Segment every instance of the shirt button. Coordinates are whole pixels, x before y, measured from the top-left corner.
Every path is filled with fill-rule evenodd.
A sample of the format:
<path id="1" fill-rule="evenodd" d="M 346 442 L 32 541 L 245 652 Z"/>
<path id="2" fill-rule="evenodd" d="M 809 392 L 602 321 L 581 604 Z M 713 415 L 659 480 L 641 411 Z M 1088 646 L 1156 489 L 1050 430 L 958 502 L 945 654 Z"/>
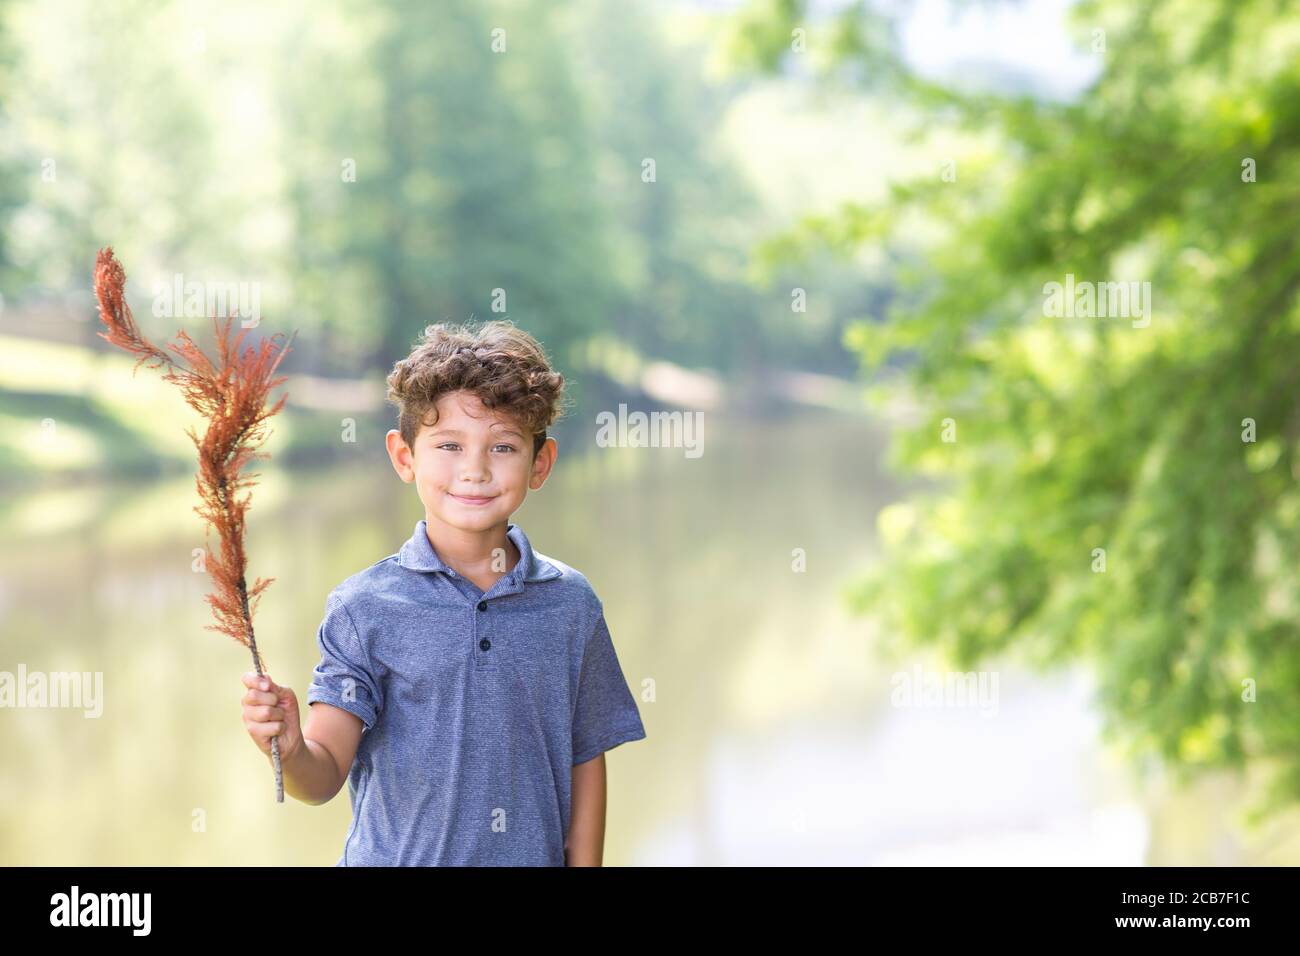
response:
<path id="1" fill-rule="evenodd" d="M 476 608 L 480 611 L 484 611 L 487 609 L 487 605 L 486 601 L 479 601 Z"/>
<path id="2" fill-rule="evenodd" d="M 484 651 L 487 651 L 490 647 L 490 642 L 487 638 L 483 638 L 479 643 L 480 648 Z"/>

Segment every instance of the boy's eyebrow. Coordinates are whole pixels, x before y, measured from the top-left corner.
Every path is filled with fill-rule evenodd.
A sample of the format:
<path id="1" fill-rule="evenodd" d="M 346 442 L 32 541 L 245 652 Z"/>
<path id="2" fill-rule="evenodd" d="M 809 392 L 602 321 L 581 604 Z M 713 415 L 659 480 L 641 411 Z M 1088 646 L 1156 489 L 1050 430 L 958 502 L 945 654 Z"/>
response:
<path id="1" fill-rule="evenodd" d="M 430 437 L 441 435 L 454 436 L 458 437 L 464 435 L 461 430 L 449 428 L 436 428 L 430 432 Z M 512 434 L 522 439 L 526 437 L 521 432 L 511 426 L 494 425 L 491 427 L 501 429 L 497 435 L 505 435 Z"/>

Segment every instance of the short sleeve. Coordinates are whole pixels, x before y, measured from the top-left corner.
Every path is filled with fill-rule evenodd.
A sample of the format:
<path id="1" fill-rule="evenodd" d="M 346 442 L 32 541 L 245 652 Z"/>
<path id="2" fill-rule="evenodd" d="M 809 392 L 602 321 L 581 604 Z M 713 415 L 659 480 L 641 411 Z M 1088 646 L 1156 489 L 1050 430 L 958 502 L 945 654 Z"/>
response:
<path id="1" fill-rule="evenodd" d="M 572 764 L 583 763 L 622 743 L 645 738 L 646 734 L 635 702 L 620 667 L 606 622 L 602 611 L 584 652 L 572 722 Z"/>
<path id="2" fill-rule="evenodd" d="M 313 679 L 307 690 L 307 703 L 324 702 L 351 712 L 362 719 L 365 731 L 373 726 L 383 705 L 382 693 L 349 611 L 337 594 L 332 592 L 327 600 L 326 612 L 316 636 L 321 659 L 313 670 Z"/>

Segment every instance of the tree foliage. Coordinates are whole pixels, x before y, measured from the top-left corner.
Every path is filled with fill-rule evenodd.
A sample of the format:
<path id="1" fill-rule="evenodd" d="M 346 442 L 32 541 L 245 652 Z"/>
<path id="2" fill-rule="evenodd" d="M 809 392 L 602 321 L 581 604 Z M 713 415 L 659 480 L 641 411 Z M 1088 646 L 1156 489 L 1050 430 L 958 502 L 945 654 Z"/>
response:
<path id="1" fill-rule="evenodd" d="M 860 241 L 881 241 L 906 251 L 905 289 L 888 312 L 855 327 L 849 338 L 868 370 L 904 369 L 903 386 L 921 410 L 917 426 L 897 434 L 896 466 L 942 479 L 941 489 L 881 513 L 884 560 L 851 594 L 856 608 L 877 610 L 906 643 L 942 648 L 963 669 L 1010 649 L 1043 666 L 1081 657 L 1094 662 L 1108 734 L 1183 771 L 1258 762 L 1270 769 L 1273 786 L 1256 810 L 1266 813 L 1300 797 L 1300 640 L 1296 568 L 1300 563 L 1300 412 L 1295 355 L 1300 344 L 1300 232 L 1300 17 L 1292 5 L 1271 0 L 1159 0 L 1147 3 L 1084 3 L 1072 23 L 1086 50 L 1103 30 L 1100 77 L 1075 101 L 1053 103 L 1022 94 L 976 93 L 913 76 L 879 38 L 888 31 L 857 8 L 830 29 L 849 74 L 901 98 L 927 125 L 962 127 L 992 135 L 999 145 L 993 157 L 956 157 L 956 178 L 940 176 L 942 156 L 878 208 L 845 215 Z M 1045 304 L 1047 283 L 1149 281 L 1153 307 L 1147 324 L 1129 317 L 1053 317 Z M 920 220 L 941 226 L 936 241 L 910 244 L 900 224 Z M 790 33 L 746 28 L 755 63 L 764 62 L 762 39 Z M 803 4 L 776 4 L 787 28 L 807 15 Z"/>

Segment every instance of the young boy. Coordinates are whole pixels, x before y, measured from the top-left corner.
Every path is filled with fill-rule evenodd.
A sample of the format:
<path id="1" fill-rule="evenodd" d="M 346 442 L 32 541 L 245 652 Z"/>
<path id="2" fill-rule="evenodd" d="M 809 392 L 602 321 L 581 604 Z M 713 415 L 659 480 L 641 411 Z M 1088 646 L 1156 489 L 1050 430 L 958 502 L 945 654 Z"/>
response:
<path id="1" fill-rule="evenodd" d="M 506 321 L 475 328 L 432 324 L 409 357 L 397 363 L 388 378 L 389 398 L 398 408 L 398 427 L 386 435 L 389 458 L 403 482 L 414 484 L 426 514 L 399 551 L 344 580 L 330 593 L 317 639 L 321 657 L 306 695 L 310 712 L 302 729 L 294 690 L 247 672 L 243 714 L 248 733 L 269 757 L 271 737 L 278 736 L 286 793 L 308 804 L 324 804 L 348 781 L 354 817 L 337 865 L 601 865 L 606 793 L 604 751 L 647 735 L 618 661 L 601 605 L 587 579 L 574 568 L 534 550 L 521 528 L 509 520 L 531 490 L 541 489 L 557 458 L 556 441 L 545 432 L 558 415 L 564 377 L 551 369 L 538 342 Z"/>

